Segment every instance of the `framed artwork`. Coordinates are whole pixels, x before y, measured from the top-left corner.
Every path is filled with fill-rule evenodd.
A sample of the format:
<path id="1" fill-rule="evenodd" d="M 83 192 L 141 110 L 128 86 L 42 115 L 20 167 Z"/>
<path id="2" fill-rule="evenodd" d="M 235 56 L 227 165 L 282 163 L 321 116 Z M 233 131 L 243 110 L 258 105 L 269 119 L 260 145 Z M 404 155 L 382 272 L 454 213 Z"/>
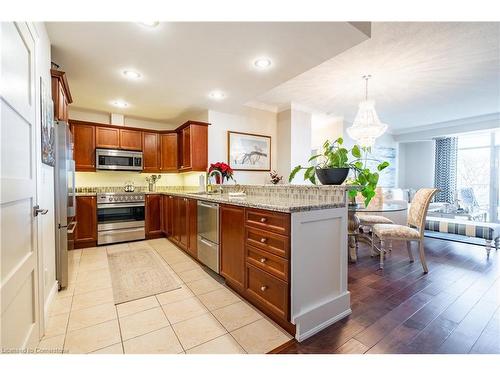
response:
<path id="1" fill-rule="evenodd" d="M 55 133 L 53 117 L 53 102 L 46 90 L 44 82 L 42 78 L 40 78 L 41 122 L 41 155 L 43 163 L 53 167 L 55 166 Z"/>
<path id="2" fill-rule="evenodd" d="M 228 131 L 228 164 L 233 170 L 256 171 L 271 171 L 271 137 L 262 135 Z"/>

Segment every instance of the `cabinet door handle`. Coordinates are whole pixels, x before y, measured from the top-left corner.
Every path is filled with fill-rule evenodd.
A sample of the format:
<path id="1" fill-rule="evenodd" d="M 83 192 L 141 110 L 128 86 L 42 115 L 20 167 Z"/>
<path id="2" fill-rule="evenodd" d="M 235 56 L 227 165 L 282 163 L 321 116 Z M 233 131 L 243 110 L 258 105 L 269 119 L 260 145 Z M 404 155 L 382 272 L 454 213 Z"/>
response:
<path id="1" fill-rule="evenodd" d="M 267 218 L 263 217 L 259 220 L 263 223 L 265 223 L 267 220 Z"/>
<path id="2" fill-rule="evenodd" d="M 268 260 L 265 258 L 261 258 L 260 261 L 262 263 L 264 263 Z"/>
<path id="3" fill-rule="evenodd" d="M 262 292 L 263 290 L 263 292 L 267 290 L 268 288 L 268 287 L 264 285 L 265 286 L 261 286 L 260 288 Z"/>
<path id="4" fill-rule="evenodd" d="M 267 239 L 265 238 L 261 238 L 260 242 L 262 243 L 266 243 Z"/>

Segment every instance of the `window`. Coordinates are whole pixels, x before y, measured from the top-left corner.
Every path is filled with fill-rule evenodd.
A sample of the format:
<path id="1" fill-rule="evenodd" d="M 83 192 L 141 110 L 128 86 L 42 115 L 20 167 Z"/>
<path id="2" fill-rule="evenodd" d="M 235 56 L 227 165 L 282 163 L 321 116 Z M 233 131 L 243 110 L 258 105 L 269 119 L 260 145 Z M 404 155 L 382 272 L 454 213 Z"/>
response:
<path id="1" fill-rule="evenodd" d="M 458 137 L 457 179 L 458 199 L 462 198 L 460 202 L 461 205 L 485 213 L 488 221 L 500 222 L 499 209 L 500 192 L 498 186 L 499 173 L 498 168 L 500 156 L 500 132 L 493 132 L 489 131 L 485 132 L 463 135 Z M 467 200 L 467 191 L 473 194 Z"/>

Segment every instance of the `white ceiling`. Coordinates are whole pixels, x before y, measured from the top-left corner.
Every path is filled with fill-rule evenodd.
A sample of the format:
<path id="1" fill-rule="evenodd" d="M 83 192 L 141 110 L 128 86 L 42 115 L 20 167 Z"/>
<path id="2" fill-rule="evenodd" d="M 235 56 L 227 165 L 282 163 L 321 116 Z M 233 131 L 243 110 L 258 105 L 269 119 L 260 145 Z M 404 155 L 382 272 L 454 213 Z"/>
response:
<path id="1" fill-rule="evenodd" d="M 256 98 L 259 102 L 280 106 L 293 102 L 352 121 L 357 110 L 358 102 L 364 98 L 364 83 L 361 78 L 364 73 L 374 76 L 369 84 L 369 96 L 376 101 L 376 109 L 381 120 L 389 125 L 389 131 L 395 133 L 411 127 L 500 111 L 500 23 L 372 23 L 371 38 L 312 69 Z"/>
<path id="2" fill-rule="evenodd" d="M 218 22 L 176 23 L 161 23 L 159 27 L 150 29 L 136 23 L 89 23 L 77 22 L 67 23 L 47 23 L 47 29 L 52 45 L 52 58 L 67 74 L 75 107 L 118 113 L 174 123 L 182 121 L 194 113 L 204 109 L 231 110 L 310 69 L 368 38 L 357 28 L 346 22 L 310 23 L 222 23 Z M 268 72 L 256 71 L 252 65 L 254 58 L 268 55 L 273 61 L 273 67 Z M 125 69 L 136 70 L 144 76 L 136 82 L 125 79 L 121 73 Z M 215 102 L 208 97 L 208 93 L 215 89 L 223 90 L 228 96 L 223 101 Z M 109 103 L 117 98 L 130 103 L 129 107 L 123 110 L 117 109 Z"/>

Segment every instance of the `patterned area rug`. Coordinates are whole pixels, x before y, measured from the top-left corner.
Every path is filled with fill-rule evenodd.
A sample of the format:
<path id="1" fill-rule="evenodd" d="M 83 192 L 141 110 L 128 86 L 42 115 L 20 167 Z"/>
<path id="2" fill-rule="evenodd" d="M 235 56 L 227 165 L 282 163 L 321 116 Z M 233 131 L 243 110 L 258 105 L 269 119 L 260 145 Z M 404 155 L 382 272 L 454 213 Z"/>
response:
<path id="1" fill-rule="evenodd" d="M 119 249 L 107 251 L 108 261 L 112 284 L 113 293 L 115 305 L 169 291 L 180 288 L 179 283 L 174 279 L 163 260 L 159 256 L 153 249 L 144 248 L 142 249 Z"/>

